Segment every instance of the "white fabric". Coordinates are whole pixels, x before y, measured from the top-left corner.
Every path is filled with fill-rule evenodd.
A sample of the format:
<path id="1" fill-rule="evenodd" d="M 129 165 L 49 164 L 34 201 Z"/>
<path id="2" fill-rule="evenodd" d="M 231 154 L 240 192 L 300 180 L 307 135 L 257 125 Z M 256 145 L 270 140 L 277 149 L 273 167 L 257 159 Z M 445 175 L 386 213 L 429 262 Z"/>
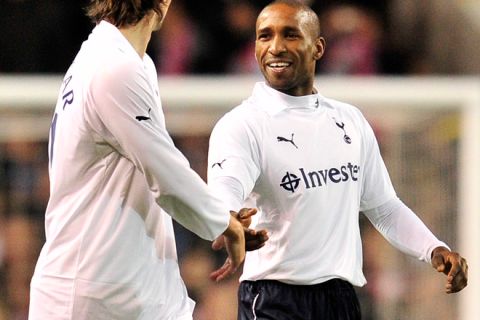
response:
<path id="1" fill-rule="evenodd" d="M 237 210 L 241 209 L 245 205 L 244 196 L 244 191 L 241 183 L 237 179 L 227 176 L 217 176 L 215 180 L 210 181 L 209 185 L 212 189 L 216 191 L 217 195 L 222 198 L 222 199 L 228 206 L 230 208 Z"/>
<path id="2" fill-rule="evenodd" d="M 209 183 L 223 197 L 229 199 L 244 195 L 243 199 L 228 200 L 239 205 L 244 200 L 254 199 L 260 211 L 257 227 L 268 229 L 270 240 L 259 250 L 247 253 L 242 280 L 274 279 L 291 284 L 316 284 L 335 278 L 345 279 L 358 286 L 366 283 L 362 270 L 362 252 L 358 218 L 359 212 L 379 207 L 396 197 L 394 190 L 379 151 L 373 131 L 359 110 L 352 106 L 315 94 L 299 97 L 288 96 L 270 88 L 265 83 L 257 83 L 251 97 L 223 117 L 216 125 L 211 135 L 209 157 Z M 235 180 L 243 191 L 226 196 Z M 213 165 L 221 161 L 223 166 Z M 225 177 L 231 177 L 227 184 Z"/>
<path id="3" fill-rule="evenodd" d="M 81 49 L 67 73 L 61 88 L 52 124 L 49 144 L 51 193 L 45 218 L 46 242 L 41 252 L 31 284 L 30 319 L 191 319 L 194 302 L 189 299 L 179 272 L 171 217 L 203 238 L 213 240 L 225 230 L 229 222 L 228 208 L 216 197 L 195 172 L 191 170 L 187 161 L 175 147 L 166 130 L 158 89 L 157 75 L 152 61 L 147 55 L 142 59 L 116 27 L 104 21 L 97 25 Z"/>
<path id="4" fill-rule="evenodd" d="M 406 206 L 400 199 L 395 198 L 380 206 L 363 212 L 379 232 L 395 247 L 403 252 L 431 264 L 431 259 L 432 251 L 439 246 L 443 246 L 449 248 L 444 242 L 439 241 L 411 209 Z"/>

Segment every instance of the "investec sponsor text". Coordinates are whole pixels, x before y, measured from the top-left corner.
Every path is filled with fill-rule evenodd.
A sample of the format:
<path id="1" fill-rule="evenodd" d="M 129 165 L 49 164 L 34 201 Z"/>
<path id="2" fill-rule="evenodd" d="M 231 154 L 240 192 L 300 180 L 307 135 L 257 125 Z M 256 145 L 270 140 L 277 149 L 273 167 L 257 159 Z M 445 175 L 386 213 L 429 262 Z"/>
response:
<path id="1" fill-rule="evenodd" d="M 348 162 L 346 165 L 342 165 L 338 167 L 333 167 L 325 169 L 308 171 L 304 168 L 299 168 L 297 172 L 286 172 L 281 181 L 280 186 L 284 188 L 284 189 L 293 193 L 300 185 L 302 182 L 306 189 L 315 188 L 325 186 L 331 183 L 337 184 L 340 183 L 345 183 L 349 181 L 357 181 L 360 173 L 360 166 Z"/>

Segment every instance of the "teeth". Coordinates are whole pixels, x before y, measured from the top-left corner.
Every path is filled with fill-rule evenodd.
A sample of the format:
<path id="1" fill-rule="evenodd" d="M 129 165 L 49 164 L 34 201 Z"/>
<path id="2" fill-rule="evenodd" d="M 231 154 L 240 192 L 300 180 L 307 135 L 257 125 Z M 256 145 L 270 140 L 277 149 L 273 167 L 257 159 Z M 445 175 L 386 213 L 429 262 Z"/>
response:
<path id="1" fill-rule="evenodd" d="M 290 63 L 284 62 L 273 62 L 275 63 L 270 63 L 269 66 L 272 67 L 276 68 L 277 67 L 287 67 L 291 64 Z"/>

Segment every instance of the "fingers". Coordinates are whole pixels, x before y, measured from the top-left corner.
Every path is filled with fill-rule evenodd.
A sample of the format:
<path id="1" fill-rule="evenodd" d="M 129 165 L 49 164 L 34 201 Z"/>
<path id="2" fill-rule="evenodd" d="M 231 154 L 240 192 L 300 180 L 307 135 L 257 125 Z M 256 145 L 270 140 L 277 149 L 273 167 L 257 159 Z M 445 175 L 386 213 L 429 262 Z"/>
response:
<path id="1" fill-rule="evenodd" d="M 239 214 L 240 219 L 246 219 L 251 217 L 257 213 L 257 209 L 253 208 L 243 208 L 239 211 L 238 215 Z"/>
<path id="2" fill-rule="evenodd" d="M 219 236 L 221 237 L 216 238 L 213 242 L 211 246 L 213 250 L 217 251 L 225 247 L 225 241 L 223 236 Z"/>
<path id="3" fill-rule="evenodd" d="M 245 242 L 244 229 L 240 223 L 233 217 L 231 217 L 229 226 L 224 233 L 224 237 L 226 252 L 227 250 L 229 264 L 225 264 L 220 270 L 224 270 L 227 274 L 233 270 L 233 272 L 238 268 L 243 261 L 245 257 Z"/>
<path id="4" fill-rule="evenodd" d="M 268 233 L 265 229 L 259 230 L 244 228 L 245 244 L 245 251 L 253 251 L 262 248 L 269 239 Z M 213 250 L 218 251 L 225 247 L 225 237 L 221 236 L 214 240 L 211 246 Z"/>
<path id="5" fill-rule="evenodd" d="M 257 209 L 253 208 L 243 208 L 237 213 L 234 211 L 230 211 L 231 214 L 238 220 L 239 220 L 244 227 L 247 228 L 249 227 L 252 221 L 251 217 L 257 213 Z"/>
<path id="6" fill-rule="evenodd" d="M 453 279 L 461 270 L 460 258 L 458 254 L 451 253 L 451 254 L 447 256 L 447 264 L 450 266 L 449 271 L 447 275 L 447 278 L 451 278 Z"/>
<path id="7" fill-rule="evenodd" d="M 227 259 L 223 266 L 211 273 L 210 278 L 215 281 L 220 281 L 234 273 L 243 261 L 245 257 L 245 242 L 244 229 L 233 213 L 232 213 L 229 224 L 223 235 L 216 239 L 212 245 L 213 249 L 220 247 L 222 241 L 228 255 Z"/>
<path id="8" fill-rule="evenodd" d="M 243 208 L 238 213 L 234 211 L 230 211 L 231 216 L 229 226 L 222 235 L 213 241 L 212 246 L 212 250 L 219 250 L 225 247 L 228 257 L 224 265 L 210 274 L 210 278 L 215 281 L 220 281 L 234 273 L 243 261 L 245 257 L 245 252 L 248 251 L 256 250 L 264 246 L 266 241 L 269 239 L 267 231 L 263 229 L 259 231 L 247 228 L 251 222 L 251 216 L 257 213 L 257 209 Z"/>
<path id="9" fill-rule="evenodd" d="M 228 277 L 236 272 L 237 268 L 234 267 L 229 258 L 227 258 L 224 264 L 218 269 L 212 272 L 209 276 L 211 280 L 218 282 Z"/>
<path id="10" fill-rule="evenodd" d="M 445 287 L 447 295 L 448 294 L 456 293 L 464 289 L 467 285 L 468 281 L 467 277 L 466 277 L 462 276 L 450 277 L 447 281 L 447 283 Z"/>
<path id="11" fill-rule="evenodd" d="M 465 259 L 460 256 L 460 255 L 456 253 L 452 253 L 449 257 L 452 266 L 450 271 L 447 276 L 446 292 L 449 294 L 451 293 L 455 293 L 460 291 L 467 286 L 468 280 L 468 266 Z"/>
<path id="12" fill-rule="evenodd" d="M 230 210 L 230 212 L 231 216 L 232 216 L 236 219 L 238 220 L 239 218 L 239 213 L 236 212 L 232 210 Z"/>
<path id="13" fill-rule="evenodd" d="M 451 266 L 446 264 L 446 258 L 450 252 L 449 250 L 443 247 L 438 247 L 433 251 L 432 256 L 431 263 L 434 268 L 439 272 L 446 274 L 448 274 Z"/>
<path id="14" fill-rule="evenodd" d="M 468 282 L 468 266 L 466 260 L 460 256 L 457 252 L 453 252 L 443 247 L 439 247 L 434 250 L 432 257 L 432 266 L 439 272 L 441 272 L 447 275 L 447 280 L 445 288 L 447 294 L 458 292 L 465 288 Z"/>
<path id="15" fill-rule="evenodd" d="M 267 231 L 263 229 L 261 230 L 246 229 L 245 233 L 246 251 L 251 251 L 259 249 L 264 246 L 266 242 L 269 238 Z"/>

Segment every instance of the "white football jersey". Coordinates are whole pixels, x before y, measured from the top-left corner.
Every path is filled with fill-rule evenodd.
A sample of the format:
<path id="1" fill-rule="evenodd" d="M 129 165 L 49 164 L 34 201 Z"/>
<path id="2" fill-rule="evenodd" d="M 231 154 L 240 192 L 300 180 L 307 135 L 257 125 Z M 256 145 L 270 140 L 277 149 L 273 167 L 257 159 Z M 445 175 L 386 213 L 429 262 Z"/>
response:
<path id="1" fill-rule="evenodd" d="M 51 193 L 45 218 L 46 242 L 41 252 L 32 281 L 30 319 L 191 319 L 194 302 L 188 298 L 186 289 L 180 276 L 171 217 L 204 239 L 213 240 L 227 228 L 229 221 L 228 209 L 189 166 L 188 162 L 175 147 L 165 128 L 156 72 L 152 60 L 146 55 L 142 59 L 115 26 L 103 21 L 94 30 L 82 47 L 66 75 L 61 87 L 52 123 L 49 144 Z"/>
<path id="2" fill-rule="evenodd" d="M 259 210 L 257 229 L 267 229 L 270 237 L 265 246 L 257 251 L 248 252 L 241 280 L 273 279 L 292 284 L 316 284 L 335 278 L 344 279 L 355 285 L 360 286 L 366 283 L 362 270 L 362 246 L 359 227 L 359 212 L 376 208 L 397 197 L 383 161 L 372 129 L 358 109 L 350 105 L 326 98 L 319 94 L 296 97 L 284 94 L 269 87 L 264 83 L 257 83 L 251 97 L 223 117 L 216 125 L 211 135 L 209 155 L 209 181 L 235 209 L 242 204 L 234 200 L 243 195 L 243 200 L 254 199 Z M 420 233 L 428 233 L 429 247 L 421 252 L 431 252 L 432 243 L 439 244 L 422 225 Z M 236 180 L 241 188 L 234 188 L 234 196 L 228 195 L 228 189 Z"/>

